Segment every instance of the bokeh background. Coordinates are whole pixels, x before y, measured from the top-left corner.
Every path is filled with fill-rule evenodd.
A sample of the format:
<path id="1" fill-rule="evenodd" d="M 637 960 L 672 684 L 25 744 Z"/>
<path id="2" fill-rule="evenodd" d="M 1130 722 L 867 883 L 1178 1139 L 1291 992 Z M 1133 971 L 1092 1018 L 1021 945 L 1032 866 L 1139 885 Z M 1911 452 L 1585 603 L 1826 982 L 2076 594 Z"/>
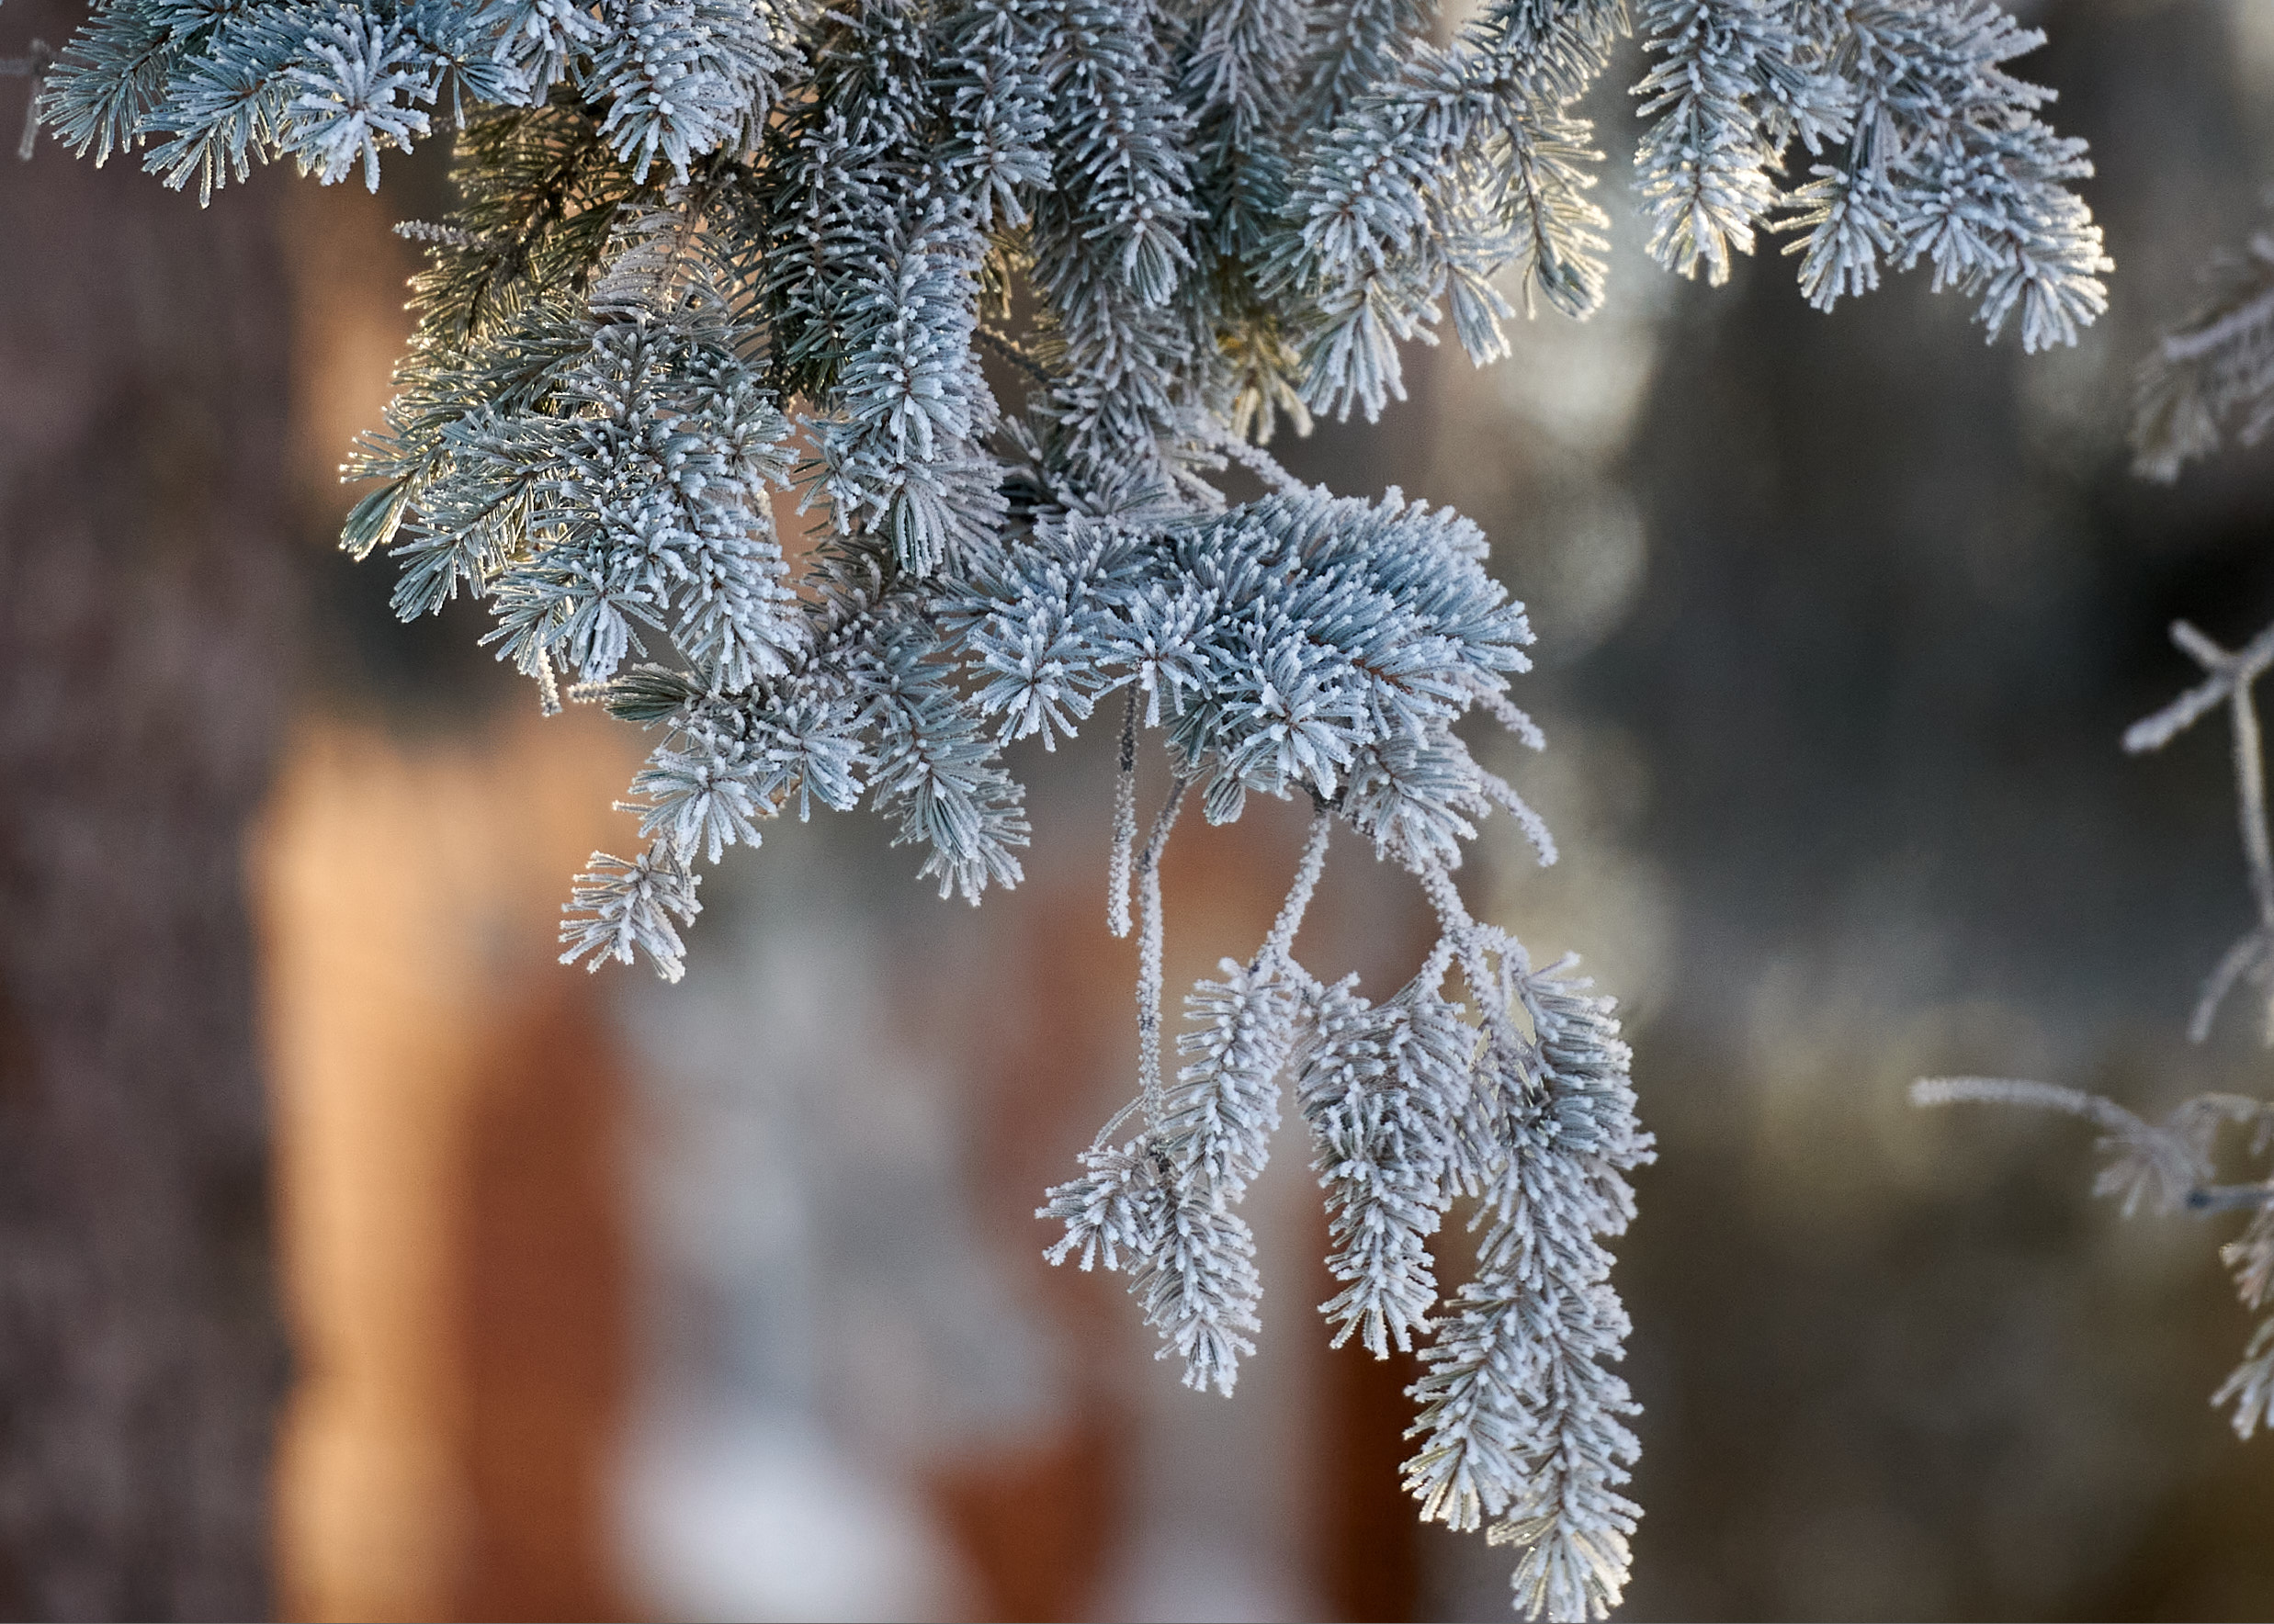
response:
<path id="1" fill-rule="evenodd" d="M 1103 931 L 1107 743 L 1020 755 L 1039 829 L 1026 885 L 976 910 L 936 901 L 865 816 L 782 825 L 710 879 L 684 984 L 553 964 L 555 910 L 585 852 L 631 838 L 611 806 L 641 753 L 637 733 L 582 711 L 553 720 L 481 650 L 469 605 L 406 629 L 386 614 L 389 571 L 336 552 L 344 448 L 384 404 L 413 255 L 389 227 L 449 207 L 439 152 L 393 164 L 377 197 L 262 175 L 209 209 L 50 146 L 0 168 L 0 1612 L 40 1617 L 1406 1619 L 1505 1617 L 1505 1553 L 1415 1524 L 1395 1484 L 1411 1366 L 1323 1348 L 1324 1227 L 1294 1133 L 1251 1200 L 1268 1288 L 1265 1343 L 1231 1402 L 1182 1391 L 1114 1280 L 1046 1269 L 1033 1207 L 1130 1086 L 1134 950 Z M 2240 1012 L 2201 1050 L 2182 1040 L 2195 984 L 2248 918 L 2220 730 L 2129 761 L 2117 736 L 2190 678 L 2164 629 L 2178 615 L 2232 642 L 2274 615 L 2274 458 L 2236 451 L 2166 490 L 2130 478 L 2121 437 L 2130 369 L 2274 181 L 2274 8 L 2261 0 L 2076 0 L 2019 7 L 2053 42 L 2025 63 L 2099 165 L 2087 190 L 2118 262 L 2112 310 L 2075 352 L 2025 359 L 1914 276 L 1819 316 L 1772 254 L 1711 291 L 1651 268 L 1623 192 L 1630 58 L 1600 96 L 1617 263 L 1611 308 L 1584 327 L 1544 317 L 1496 370 L 1421 356 L 1409 403 L 1282 448 L 1290 468 L 1356 493 L 1395 483 L 1476 516 L 1542 638 L 1520 695 L 1552 738 L 1539 759 L 1489 743 L 1564 842 L 1552 871 L 1496 824 L 1464 876 L 1473 902 L 1548 955 L 1575 950 L 1628 1008 L 1645 1112 L 1662 1146 L 1621 1256 L 1645 1450 L 1632 1618 L 2274 1617 L 2274 1443 L 2239 1444 L 2206 1401 L 2249 1331 L 2214 1259 L 2232 1220 L 2121 1220 L 2088 1197 L 2089 1133 L 2065 1121 L 1907 1107 L 1908 1079 L 1946 1070 L 2042 1077 L 2155 1111 L 2204 1087 L 2264 1091 L 2268 1056 Z M 1173 847 L 1166 875 L 1172 984 L 1260 941 L 1295 855 L 1299 819 L 1273 804 Z M 1426 910 L 1396 873 L 1343 849 L 1305 935 L 1313 967 L 1394 986 L 1420 955 Z M 0 48 L 68 32 L 62 0 L 0 12 Z"/>

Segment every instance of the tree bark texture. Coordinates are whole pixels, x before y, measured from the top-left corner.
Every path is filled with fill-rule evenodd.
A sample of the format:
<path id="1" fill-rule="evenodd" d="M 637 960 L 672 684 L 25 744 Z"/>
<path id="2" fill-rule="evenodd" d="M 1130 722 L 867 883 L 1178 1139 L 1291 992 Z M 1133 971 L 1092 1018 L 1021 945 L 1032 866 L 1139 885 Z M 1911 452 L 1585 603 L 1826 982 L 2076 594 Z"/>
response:
<path id="1" fill-rule="evenodd" d="M 46 1618 L 255 1618 L 267 1613 L 269 1438 L 286 1368 L 272 1279 L 266 1134 L 254 1007 L 253 945 L 243 892 L 243 828 L 267 784 L 297 623 L 284 502 L 287 310 L 265 185 L 230 188 L 206 211 L 117 157 L 101 172 L 44 139 L 28 164 L 0 158 L 0 1614 Z M 0 14 L 0 53 L 65 39 L 80 11 L 51 0 L 23 0 Z M 0 80 L 0 122 L 17 129 L 24 81 Z"/>

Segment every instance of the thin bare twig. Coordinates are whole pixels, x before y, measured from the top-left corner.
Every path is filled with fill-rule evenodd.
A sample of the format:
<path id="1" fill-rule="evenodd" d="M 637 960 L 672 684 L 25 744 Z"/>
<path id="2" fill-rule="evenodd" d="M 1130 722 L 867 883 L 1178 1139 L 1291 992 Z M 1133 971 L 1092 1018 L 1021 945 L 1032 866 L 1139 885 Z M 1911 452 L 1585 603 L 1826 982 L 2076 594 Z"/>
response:
<path id="1" fill-rule="evenodd" d="M 26 54 L 21 57 L 0 57 L 0 77 L 27 77 L 32 81 L 27 104 L 25 122 L 17 151 L 19 161 L 29 161 L 35 150 L 40 123 L 40 94 L 44 78 L 55 61 L 55 51 L 41 39 L 34 39 L 28 45 Z"/>

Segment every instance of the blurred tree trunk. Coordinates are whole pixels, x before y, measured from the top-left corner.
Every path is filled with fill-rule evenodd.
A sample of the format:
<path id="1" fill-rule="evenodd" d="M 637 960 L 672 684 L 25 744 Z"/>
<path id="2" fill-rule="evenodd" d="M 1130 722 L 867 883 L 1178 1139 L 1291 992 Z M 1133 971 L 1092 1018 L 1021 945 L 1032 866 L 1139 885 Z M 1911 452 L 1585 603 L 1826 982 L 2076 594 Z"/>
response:
<path id="1" fill-rule="evenodd" d="M 230 187 L 207 212 L 119 160 L 101 172 L 44 141 L 28 164 L 0 158 L 0 1611 L 13 1618 L 255 1618 L 268 1610 L 268 1446 L 286 1366 L 272 1284 L 266 1134 L 254 1013 L 253 947 L 242 885 L 241 829 L 266 786 L 296 621 L 283 508 L 287 334 L 266 186 Z M 50 0 L 23 0 L 0 14 L 6 49 L 65 39 L 79 10 Z M 24 81 L 0 79 L 0 123 L 17 129 Z"/>

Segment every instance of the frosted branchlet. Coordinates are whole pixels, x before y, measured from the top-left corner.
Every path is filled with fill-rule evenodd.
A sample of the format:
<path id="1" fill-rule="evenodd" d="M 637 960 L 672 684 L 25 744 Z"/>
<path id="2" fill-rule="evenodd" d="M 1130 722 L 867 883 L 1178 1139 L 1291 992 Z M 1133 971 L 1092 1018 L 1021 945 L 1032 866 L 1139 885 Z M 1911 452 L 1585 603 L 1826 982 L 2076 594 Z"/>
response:
<path id="1" fill-rule="evenodd" d="M 382 146 L 406 151 L 429 132 L 429 119 L 418 104 L 432 104 L 436 89 L 430 65 L 397 24 L 382 21 L 347 6 L 311 28 L 303 61 L 288 72 L 287 142 L 300 157 L 304 169 L 329 186 L 360 169 L 368 189 L 377 191 Z"/>
<path id="2" fill-rule="evenodd" d="M 668 851 L 656 848 L 629 862 L 602 851 L 592 854 L 589 872 L 579 875 L 560 930 L 563 964 L 583 961 L 594 971 L 608 959 L 632 964 L 636 950 L 649 958 L 666 980 L 678 981 L 684 973 L 684 944 L 672 920 L 689 925 L 701 909 L 696 894 L 701 878 Z"/>

